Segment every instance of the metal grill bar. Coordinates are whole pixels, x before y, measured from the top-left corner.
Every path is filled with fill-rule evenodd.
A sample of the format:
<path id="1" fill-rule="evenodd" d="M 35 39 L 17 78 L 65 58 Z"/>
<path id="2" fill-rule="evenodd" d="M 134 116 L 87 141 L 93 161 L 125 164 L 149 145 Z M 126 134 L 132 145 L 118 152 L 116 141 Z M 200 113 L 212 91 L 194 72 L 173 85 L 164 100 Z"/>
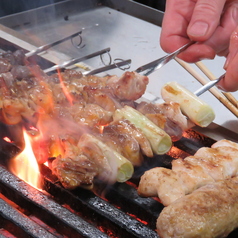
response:
<path id="1" fill-rule="evenodd" d="M 36 238 L 39 237 L 50 238 L 54 238 L 55 236 L 45 230 L 37 224 L 32 221 L 26 216 L 15 209 L 10 205 L 6 202 L 4 200 L 0 199 L 0 208 L 1 220 L 1 224 L 0 226 L 5 227 L 7 223 L 11 233 L 19 238 L 27 237 L 28 236 Z"/>
<path id="2" fill-rule="evenodd" d="M 8 237 L 2 234 L 0 234 L 0 238 L 9 238 L 9 235 Z"/>
<path id="3" fill-rule="evenodd" d="M 92 219 L 96 220 L 97 225 L 102 226 L 106 226 L 110 230 L 116 231 L 117 237 L 143 237 L 147 238 L 158 237 L 157 233 L 146 225 L 129 215 L 127 210 L 119 209 L 109 203 L 100 197 L 96 195 L 91 191 L 86 190 L 79 188 L 76 190 L 71 192 L 63 188 L 52 180 L 49 176 L 47 179 L 47 168 L 43 165 L 45 171 L 40 171 L 43 173 L 45 180 L 45 184 L 44 189 L 52 195 L 58 198 L 60 203 L 66 204 L 76 211 L 79 211 L 86 215 L 88 219 L 92 220 Z M 134 195 L 136 194 L 136 190 L 131 187 L 133 191 Z M 126 200 L 122 198 L 124 203 L 126 203 Z M 128 195 L 129 191 L 125 191 Z M 135 210 L 137 208 L 134 206 Z M 117 196 L 118 194 L 114 195 Z"/>
<path id="4" fill-rule="evenodd" d="M 37 217 L 55 229 L 61 234 L 71 237 L 89 237 L 102 238 L 107 236 L 90 224 L 78 216 L 62 206 L 51 199 L 46 195 L 27 184 L 0 166 L 0 177 L 1 193 L 9 199 L 10 199 L 23 208 L 28 210 Z"/>

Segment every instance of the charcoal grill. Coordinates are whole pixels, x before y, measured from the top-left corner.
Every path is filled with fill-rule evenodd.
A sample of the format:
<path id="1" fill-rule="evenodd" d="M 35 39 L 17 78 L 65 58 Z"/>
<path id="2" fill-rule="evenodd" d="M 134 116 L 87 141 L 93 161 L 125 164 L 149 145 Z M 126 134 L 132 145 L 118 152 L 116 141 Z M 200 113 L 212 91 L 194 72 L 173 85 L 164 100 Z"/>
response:
<path id="1" fill-rule="evenodd" d="M 39 191 L 26 183 L 7 170 L 7 163 L 13 155 L 19 151 L 19 148 L 2 140 L 1 153 L 0 180 L 0 231 L 1 237 L 74 237 L 88 237 L 92 238 L 107 237 L 119 238 L 130 237 L 145 237 L 147 238 L 158 237 L 155 226 L 157 218 L 164 206 L 155 198 L 141 198 L 137 193 L 137 186 L 141 175 L 147 170 L 156 166 L 161 166 L 169 168 L 173 159 L 184 158 L 189 155 L 193 155 L 199 147 L 210 146 L 215 142 L 215 140 L 196 131 L 191 129 L 183 133 L 183 137 L 179 141 L 175 142 L 170 152 L 165 155 L 157 156 L 154 158 L 146 158 L 144 163 L 140 168 L 136 168 L 133 178 L 125 183 L 117 183 L 106 188 L 96 184 L 96 191 L 91 191 L 80 188 L 70 191 L 63 188 L 49 168 L 43 165 L 41 167 L 41 171 L 43 187 L 43 191 Z M 237 237 L 238 233 L 238 229 L 229 235 L 229 238 Z"/>

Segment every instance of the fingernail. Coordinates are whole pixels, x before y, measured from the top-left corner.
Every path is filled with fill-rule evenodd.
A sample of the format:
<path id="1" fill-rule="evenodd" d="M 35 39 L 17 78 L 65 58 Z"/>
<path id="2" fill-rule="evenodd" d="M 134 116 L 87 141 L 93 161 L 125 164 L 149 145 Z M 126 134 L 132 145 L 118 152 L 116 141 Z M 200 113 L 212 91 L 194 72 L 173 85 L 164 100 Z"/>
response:
<path id="1" fill-rule="evenodd" d="M 224 64 L 223 68 L 226 70 L 230 61 L 230 59 L 229 55 L 228 55 Z"/>
<path id="2" fill-rule="evenodd" d="M 222 80 L 220 81 L 219 81 L 216 86 L 218 86 L 216 87 L 222 91 L 226 92 L 227 90 L 223 88 L 222 83 L 223 82 L 220 82 L 223 81 L 225 76 L 222 77 L 224 78 L 220 79 Z"/>
<path id="3" fill-rule="evenodd" d="M 214 59 L 214 57 L 208 58 L 210 57 L 200 57 L 198 61 L 209 60 Z"/>
<path id="4" fill-rule="evenodd" d="M 205 22 L 201 21 L 196 21 L 189 29 L 189 35 L 196 36 L 194 37 L 202 36 L 206 35 L 206 34 L 208 30 L 209 25 Z"/>
<path id="5" fill-rule="evenodd" d="M 227 92 L 227 90 L 223 88 L 220 84 L 215 85 L 217 86 L 217 88 L 224 92 Z"/>

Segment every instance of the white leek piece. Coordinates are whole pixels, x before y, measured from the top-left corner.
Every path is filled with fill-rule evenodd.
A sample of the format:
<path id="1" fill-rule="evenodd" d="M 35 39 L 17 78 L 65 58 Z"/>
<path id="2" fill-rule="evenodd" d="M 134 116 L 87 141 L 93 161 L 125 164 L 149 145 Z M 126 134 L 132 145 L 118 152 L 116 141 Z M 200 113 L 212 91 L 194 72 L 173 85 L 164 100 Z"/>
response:
<path id="1" fill-rule="evenodd" d="M 114 120 L 119 120 L 126 119 L 128 120 L 138 128 L 142 131 L 149 141 L 152 149 L 155 154 L 163 154 L 167 153 L 170 149 L 172 145 L 172 141 L 170 136 L 162 129 L 160 128 L 151 121 L 145 116 L 141 113 L 135 109 L 129 106 L 124 106 L 124 107 L 115 111 L 113 117 Z"/>
<path id="2" fill-rule="evenodd" d="M 215 116 L 215 114 L 211 106 L 209 105 L 194 94 L 184 87 L 176 82 L 169 82 L 162 87 L 161 91 L 161 95 L 165 102 L 169 102 L 171 101 L 176 102 L 180 104 L 181 110 L 191 121 L 197 125 L 202 127 L 206 127 L 214 120 Z"/>
<path id="3" fill-rule="evenodd" d="M 103 155 L 107 160 L 111 168 L 113 175 L 113 177 L 115 177 L 117 182 L 124 182 L 130 179 L 132 176 L 134 172 L 134 168 L 131 162 L 128 160 L 123 156 L 105 144 L 94 136 L 86 133 L 87 134 L 83 134 L 79 142 L 80 143 L 85 143 L 89 142 L 95 144 L 101 151 Z"/>

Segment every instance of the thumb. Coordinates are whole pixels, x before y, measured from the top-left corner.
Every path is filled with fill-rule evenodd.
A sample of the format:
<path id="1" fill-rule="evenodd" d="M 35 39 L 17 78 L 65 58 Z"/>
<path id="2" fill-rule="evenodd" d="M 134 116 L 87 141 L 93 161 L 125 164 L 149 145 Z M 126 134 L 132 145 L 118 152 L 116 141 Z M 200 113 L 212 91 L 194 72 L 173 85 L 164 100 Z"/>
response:
<path id="1" fill-rule="evenodd" d="M 210 38 L 219 24 L 220 19 L 226 0 L 198 0 L 196 3 L 187 31 L 187 33 L 190 39 L 196 41 L 204 41 Z"/>

